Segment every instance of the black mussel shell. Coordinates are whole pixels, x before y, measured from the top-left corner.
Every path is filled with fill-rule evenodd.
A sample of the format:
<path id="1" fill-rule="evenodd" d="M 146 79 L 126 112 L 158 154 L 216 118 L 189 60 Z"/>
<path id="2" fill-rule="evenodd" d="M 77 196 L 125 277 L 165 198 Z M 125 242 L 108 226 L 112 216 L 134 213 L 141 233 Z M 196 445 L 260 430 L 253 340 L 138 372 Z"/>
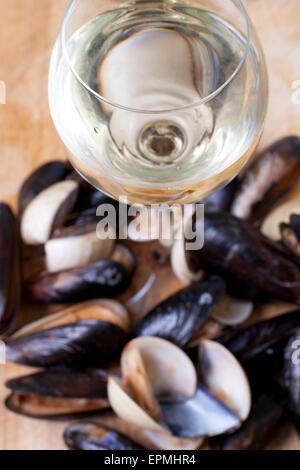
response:
<path id="1" fill-rule="evenodd" d="M 249 219 L 253 222 L 261 220 L 270 210 L 281 197 L 290 190 L 299 177 L 300 173 L 300 138 L 292 136 L 281 139 L 262 152 L 246 172 L 241 181 L 231 208 L 231 212 L 238 217 Z"/>
<path id="2" fill-rule="evenodd" d="M 229 434 L 215 437 L 210 440 L 210 445 L 213 450 L 261 450 L 267 445 L 268 441 L 272 436 L 284 415 L 286 399 L 282 389 L 275 384 L 274 389 L 266 391 L 256 398 L 253 404 L 251 412 L 248 418 L 236 432 Z"/>
<path id="3" fill-rule="evenodd" d="M 128 339 L 128 333 L 118 326 L 109 322 L 98 320 L 83 320 L 36 332 L 28 335 L 22 336 L 8 343 L 6 347 L 6 355 L 7 361 L 37 367 L 65 366 L 84 367 L 97 367 L 117 355 L 125 345 Z"/>
<path id="4" fill-rule="evenodd" d="M 4 203 L 0 203 L 0 334 L 7 333 L 15 320 L 19 310 L 21 294 L 21 278 L 20 255 L 20 244 L 17 223 L 15 218 L 9 206 Z"/>
<path id="5" fill-rule="evenodd" d="M 201 326 L 210 314 L 215 306 L 225 293 L 225 283 L 219 276 L 212 276 L 205 280 L 192 284 L 165 300 L 146 315 L 136 327 L 136 336 L 157 336 L 168 340 L 182 347 L 187 344 L 193 335 Z"/>
<path id="6" fill-rule="evenodd" d="M 70 170 L 69 164 L 61 161 L 53 161 L 43 165 L 37 169 L 27 178 L 23 184 L 19 193 L 19 198 L 18 203 L 20 216 L 22 215 L 25 209 L 32 200 L 41 192 L 48 187 L 60 181 L 64 180 Z"/>
<path id="7" fill-rule="evenodd" d="M 215 192 L 211 195 L 202 201 L 201 202 L 205 207 L 205 211 L 214 212 L 223 212 L 229 210 L 233 200 L 237 186 L 237 179 L 235 179 L 220 190 Z"/>
<path id="8" fill-rule="evenodd" d="M 121 451 L 142 450 L 142 447 L 132 441 L 123 435 L 117 432 L 105 429 L 102 427 L 94 423 L 86 423 L 82 422 L 73 424 L 66 429 L 64 433 L 64 440 L 69 449 L 74 450 L 117 450 Z"/>
<path id="9" fill-rule="evenodd" d="M 300 434 L 300 329 L 298 329 L 296 333 L 290 338 L 286 346 L 284 353 L 283 375 L 284 379 L 284 384 L 286 389 L 288 393 L 289 401 L 289 405 L 291 412 L 293 420 Z"/>
<path id="10" fill-rule="evenodd" d="M 107 373 L 100 369 L 67 369 L 48 370 L 25 376 L 20 377 L 7 381 L 5 385 L 13 392 L 28 395 L 49 396 L 53 397 L 76 398 L 107 398 Z"/>
<path id="11" fill-rule="evenodd" d="M 225 433 L 240 427 L 240 419 L 220 401 L 203 387 L 198 385 L 195 395 L 191 398 L 184 401 L 173 403 L 161 403 L 161 408 L 163 421 L 175 436 L 183 438 L 204 437 L 213 436 Z"/>
<path id="12" fill-rule="evenodd" d="M 200 250 L 186 252 L 187 261 L 193 272 L 201 268 L 218 273 L 225 278 L 229 292 L 240 297 L 256 299 L 266 296 L 293 303 L 300 303 L 300 267 L 282 253 L 275 243 L 263 236 L 260 231 L 245 221 L 237 218 L 227 213 L 206 213 L 204 228 L 204 247 Z M 203 230 L 202 222 L 194 219 L 193 230 Z"/>
<path id="13" fill-rule="evenodd" d="M 259 322 L 245 329 L 234 331 L 219 338 L 217 340 L 228 349 L 241 361 L 245 361 L 255 357 L 270 346 L 299 327 L 300 327 L 300 310 L 296 310 L 276 317 Z"/>
<path id="14" fill-rule="evenodd" d="M 44 273 L 26 284 L 27 294 L 34 299 L 43 302 L 54 302 L 63 303 L 74 302 L 103 297 L 115 297 L 127 289 L 130 284 L 132 274 L 120 263 L 110 260 L 102 260 L 86 266 L 71 269 L 54 273 Z"/>

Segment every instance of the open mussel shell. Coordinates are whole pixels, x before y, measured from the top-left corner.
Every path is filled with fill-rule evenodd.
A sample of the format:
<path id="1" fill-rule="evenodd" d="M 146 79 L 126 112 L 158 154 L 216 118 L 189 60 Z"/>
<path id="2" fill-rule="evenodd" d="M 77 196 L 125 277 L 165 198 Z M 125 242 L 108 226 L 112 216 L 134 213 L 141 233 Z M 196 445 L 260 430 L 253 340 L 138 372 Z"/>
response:
<path id="1" fill-rule="evenodd" d="M 19 310 L 21 291 L 21 279 L 20 256 L 19 238 L 16 220 L 9 206 L 2 202 L 0 205 L 0 334 L 7 333 L 16 317 Z"/>
<path id="2" fill-rule="evenodd" d="M 39 367 L 62 366 L 87 367 L 97 367 L 112 358 L 119 353 L 128 340 L 128 327 L 130 323 L 128 315 L 123 306 L 117 302 L 109 300 L 100 300 L 76 305 L 60 313 L 46 317 L 24 328 L 9 341 L 6 348 L 7 361 Z"/>
<path id="3" fill-rule="evenodd" d="M 255 305 L 251 301 L 237 298 L 227 295 L 225 295 L 217 305 L 213 311 L 211 317 L 223 325 L 232 326 L 238 325 L 243 323 L 247 321 L 252 313 Z"/>
<path id="4" fill-rule="evenodd" d="M 26 283 L 26 290 L 29 297 L 38 301 L 45 302 L 53 302 L 62 303 L 75 302 L 102 297 L 115 297 L 127 289 L 130 284 L 132 275 L 124 265 L 110 259 L 108 260 L 101 260 L 85 266 L 62 271 L 55 273 L 44 272 Z"/>
<path id="5" fill-rule="evenodd" d="M 192 284 L 167 299 L 156 307 L 137 325 L 136 330 L 137 336 L 156 336 L 164 338 L 180 346 L 186 345 L 193 335 L 202 325 L 225 293 L 225 283 L 219 276 L 212 276 L 203 281 Z"/>
<path id="6" fill-rule="evenodd" d="M 95 423 L 90 423 L 82 422 L 73 424 L 64 431 L 64 440 L 69 449 L 74 450 L 117 450 L 121 451 L 142 450 L 142 447 L 137 444 L 125 436 L 117 432 L 106 429 Z"/>
<path id="7" fill-rule="evenodd" d="M 133 340 L 127 344 L 122 353 L 121 360 L 121 366 L 122 376 L 125 382 L 133 392 L 134 397 L 138 404 L 151 416 L 158 421 L 161 419 L 160 410 L 158 401 L 165 400 L 172 401 L 183 400 L 192 397 L 195 393 L 197 381 L 196 372 L 194 366 L 189 358 L 181 349 L 169 342 L 160 338 L 152 337 L 141 337 Z"/>
<path id="8" fill-rule="evenodd" d="M 18 199 L 19 215 L 21 216 L 26 208 L 33 199 L 41 192 L 50 186 L 65 179 L 65 178 L 70 170 L 70 168 L 67 163 L 60 161 L 52 161 L 43 165 L 35 170 L 24 182 L 20 190 Z"/>
<path id="9" fill-rule="evenodd" d="M 107 396 L 107 374 L 103 371 L 95 369 L 86 369 L 80 370 L 74 369 L 66 369 L 62 370 L 50 370 L 10 380 L 5 384 L 12 392 L 5 403 L 10 410 L 20 414 L 38 418 L 53 418 L 61 416 L 81 414 L 87 414 L 91 412 L 95 412 L 109 407 Z"/>
<path id="10" fill-rule="evenodd" d="M 300 329 L 298 329 L 296 333 L 290 338 L 285 348 L 284 353 L 283 375 L 285 387 L 288 393 L 289 399 L 289 405 L 293 420 L 299 432 L 300 432 Z"/>
<path id="11" fill-rule="evenodd" d="M 228 334 L 225 334 L 217 340 L 228 349 L 241 361 L 245 361 L 253 358 L 274 343 L 295 330 L 300 327 L 300 310 L 296 310 L 279 316 L 256 323 L 244 329 L 234 331 Z"/>
<path id="12" fill-rule="evenodd" d="M 199 370 L 201 383 L 216 397 L 222 402 L 243 422 L 248 417 L 251 406 L 251 395 L 250 386 L 246 375 L 242 367 L 233 355 L 223 346 L 214 341 L 206 340 L 202 340 L 199 346 Z"/>
<path id="13" fill-rule="evenodd" d="M 97 230 L 97 222 L 92 222 L 84 225 L 64 227 L 56 230 L 51 238 L 45 244 L 45 248 L 46 266 L 49 273 L 53 273 L 90 264 L 98 260 L 110 258 L 114 248 L 115 240 L 115 234 L 109 230 L 105 232 L 103 229 L 100 234 Z"/>
<path id="14" fill-rule="evenodd" d="M 300 197 L 286 202 L 283 204 L 275 208 L 263 221 L 261 226 L 261 230 L 264 235 L 271 239 L 276 241 L 280 241 L 281 237 L 281 225 L 289 223 L 290 217 L 294 214 L 300 216 Z"/>
<path id="15" fill-rule="evenodd" d="M 195 395 L 191 398 L 182 402 L 170 403 L 161 403 L 161 408 L 163 421 L 175 436 L 185 438 L 202 437 L 213 436 L 234 430 L 240 426 L 240 420 L 234 413 L 202 386 L 198 385 Z"/>
<path id="16" fill-rule="evenodd" d="M 127 422 L 122 419 L 111 411 L 105 410 L 92 419 L 92 422 L 102 427 L 111 429 L 126 436 L 143 447 L 150 450 L 194 450 L 199 449 L 203 442 L 203 438 L 200 437 L 191 439 L 185 439 L 172 436 L 168 431 L 159 432 L 148 430 Z"/>
<path id="17" fill-rule="evenodd" d="M 23 214 L 21 221 L 21 235 L 24 242 L 29 245 L 39 245 L 45 243 L 50 237 L 55 228 L 61 226 L 64 222 L 67 216 L 74 206 L 78 193 L 78 184 L 73 181 L 61 181 L 48 187 L 38 194 L 27 206 Z"/>
<path id="18" fill-rule="evenodd" d="M 108 388 L 108 396 L 111 405 L 116 414 L 126 421 L 146 429 L 159 432 L 163 432 L 164 428 L 161 419 L 159 401 L 182 401 L 193 396 L 196 389 L 197 380 L 196 371 L 189 357 L 179 348 L 170 342 L 160 338 L 150 337 L 141 337 L 133 340 L 124 348 L 121 358 L 121 368 L 124 384 L 113 377 L 109 377 Z"/>
<path id="19" fill-rule="evenodd" d="M 261 393 L 255 400 L 249 417 L 238 430 L 230 434 L 215 437 L 210 440 L 210 447 L 215 450 L 260 450 L 264 448 L 276 430 L 282 419 L 285 409 L 285 398 L 279 386 L 275 386 L 273 390 L 267 390 Z"/>
<path id="20" fill-rule="evenodd" d="M 248 169 L 241 180 L 231 208 L 232 214 L 238 217 L 249 219 L 253 221 L 261 220 L 272 208 L 281 196 L 289 191 L 299 176 L 300 168 L 300 139 L 294 136 L 290 136 L 276 142 L 261 154 Z"/>
<path id="21" fill-rule="evenodd" d="M 300 270 L 299 266 L 283 254 L 274 242 L 270 241 L 260 233 L 261 232 L 246 221 L 237 218 L 227 213 L 207 213 L 205 217 L 204 232 L 205 243 L 202 249 L 197 251 L 187 251 L 187 258 L 189 265 L 193 266 L 193 270 L 202 268 L 220 273 L 226 279 L 228 289 L 231 294 L 244 298 L 251 299 L 266 296 L 292 303 L 300 303 Z M 201 221 L 194 220 L 194 232 L 202 229 Z"/>

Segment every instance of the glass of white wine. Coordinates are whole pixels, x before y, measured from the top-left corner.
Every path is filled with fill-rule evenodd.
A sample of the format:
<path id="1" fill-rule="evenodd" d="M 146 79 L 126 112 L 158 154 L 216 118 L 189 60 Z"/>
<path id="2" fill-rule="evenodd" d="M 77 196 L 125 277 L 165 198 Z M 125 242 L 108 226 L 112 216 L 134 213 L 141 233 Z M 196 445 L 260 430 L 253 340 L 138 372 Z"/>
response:
<path id="1" fill-rule="evenodd" d="M 97 188 L 115 198 L 126 195 L 129 202 L 146 204 L 159 203 L 189 203 L 201 200 L 230 181 L 240 170 L 254 150 L 262 133 L 268 94 L 266 69 L 261 47 L 241 0 L 138 0 L 127 3 L 117 0 L 72 0 L 68 8 L 52 55 L 49 78 L 49 96 L 51 112 L 57 131 L 68 150 L 71 163 L 80 174 Z"/>

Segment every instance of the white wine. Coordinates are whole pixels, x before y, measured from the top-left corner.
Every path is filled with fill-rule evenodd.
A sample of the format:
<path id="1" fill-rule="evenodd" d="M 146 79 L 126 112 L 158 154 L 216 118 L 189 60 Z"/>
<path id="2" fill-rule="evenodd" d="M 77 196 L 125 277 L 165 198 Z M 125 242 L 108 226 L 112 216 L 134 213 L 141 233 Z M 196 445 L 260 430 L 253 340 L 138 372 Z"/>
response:
<path id="1" fill-rule="evenodd" d="M 79 172 L 99 188 L 113 196 L 127 195 L 131 202 L 189 202 L 198 200 L 230 180 L 240 169 L 252 152 L 260 136 L 264 119 L 267 92 L 266 75 L 261 73 L 261 52 L 251 42 L 247 50 L 247 38 L 223 18 L 209 11 L 192 7 L 187 3 L 138 1 L 123 5 L 96 16 L 73 34 L 66 45 L 67 61 L 60 49 L 60 41 L 55 45 L 50 71 L 49 91 L 51 112 L 59 134 L 70 152 L 70 159 Z"/>

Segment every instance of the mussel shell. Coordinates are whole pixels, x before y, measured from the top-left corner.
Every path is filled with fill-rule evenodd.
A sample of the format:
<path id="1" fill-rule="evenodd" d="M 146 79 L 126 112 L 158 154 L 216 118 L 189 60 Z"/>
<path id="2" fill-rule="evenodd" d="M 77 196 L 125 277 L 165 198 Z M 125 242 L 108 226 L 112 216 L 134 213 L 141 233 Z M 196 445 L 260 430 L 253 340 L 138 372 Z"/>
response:
<path id="1" fill-rule="evenodd" d="M 157 336 L 168 340 L 182 347 L 187 344 L 193 335 L 201 326 L 210 314 L 217 303 L 221 299 L 225 292 L 225 283 L 219 276 L 212 276 L 201 282 L 195 283 L 185 288 L 167 299 L 156 307 L 137 325 L 136 330 L 137 336 Z"/>
<path id="2" fill-rule="evenodd" d="M 292 416 L 299 433 L 300 433 L 300 329 L 298 329 L 296 333 L 290 338 L 285 348 L 284 353 L 284 361 L 283 368 L 284 384 L 289 396 L 289 403 Z"/>
<path id="3" fill-rule="evenodd" d="M 233 200 L 237 188 L 238 182 L 237 177 L 220 190 L 215 192 L 202 201 L 201 202 L 205 207 L 205 212 L 221 212 L 229 210 Z"/>
<path id="4" fill-rule="evenodd" d="M 229 291 L 234 295 L 236 293 L 238 297 L 255 298 L 267 296 L 293 303 L 300 303 L 300 270 L 298 265 L 282 254 L 280 250 L 275 243 L 270 241 L 246 221 L 237 218 L 227 213 L 207 213 L 205 217 L 204 232 L 205 243 L 201 250 L 186 252 L 188 263 L 194 271 L 201 268 L 217 272 L 226 279 Z M 202 230 L 202 227 L 198 226 L 198 221 L 194 220 L 194 230 Z"/>
<path id="5" fill-rule="evenodd" d="M 12 324 L 19 310 L 20 299 L 21 295 L 21 280 L 20 253 L 19 238 L 16 220 L 9 206 L 4 203 L 0 203 L 0 334 L 6 333 Z"/>
<path id="6" fill-rule="evenodd" d="M 296 310 L 276 317 L 259 322 L 245 329 L 232 332 L 232 334 L 222 336 L 217 340 L 228 349 L 241 361 L 245 361 L 250 359 L 267 349 L 267 347 L 274 343 L 300 326 L 300 310 Z"/>
<path id="7" fill-rule="evenodd" d="M 6 357 L 8 361 L 31 366 L 42 367 L 49 367 L 58 365 L 80 367 L 97 367 L 110 359 L 119 353 L 128 340 L 128 333 L 121 328 L 114 324 L 109 322 L 96 320 L 84 320 L 41 331 L 20 337 L 7 344 L 6 351 Z"/>
<path id="8" fill-rule="evenodd" d="M 140 446 L 125 436 L 115 431 L 107 430 L 95 423 L 84 423 L 82 422 L 73 424 L 66 429 L 63 436 L 66 444 L 71 450 L 119 450 L 121 451 L 142 450 Z"/>
<path id="9" fill-rule="evenodd" d="M 251 167 L 246 172 L 241 181 L 231 208 L 232 213 L 238 217 L 250 219 L 252 221 L 261 220 L 270 210 L 281 197 L 290 190 L 299 175 L 300 169 L 300 138 L 291 135 L 276 142 L 268 148 L 256 159 Z"/>
<path id="10" fill-rule="evenodd" d="M 279 388 L 271 392 L 266 392 L 259 396 L 254 403 L 249 417 L 238 430 L 231 434 L 216 437 L 210 440 L 211 448 L 217 450 L 259 450 L 264 448 L 268 441 L 272 436 L 283 416 L 285 399 L 282 392 Z"/>
<path id="11" fill-rule="evenodd" d="M 239 418 L 233 413 L 221 402 L 211 394 L 203 387 L 198 385 L 195 395 L 186 401 L 174 403 L 161 403 L 161 409 L 164 422 L 175 436 L 186 438 L 214 436 L 220 434 L 236 429 L 240 424 Z"/>
<path id="12" fill-rule="evenodd" d="M 33 299 L 44 302 L 56 302 L 61 303 L 74 302 L 102 297 L 114 297 L 124 291 L 129 285 L 131 281 L 131 275 L 125 267 L 119 263 L 111 260 L 101 260 L 89 265 L 50 274 L 46 272 L 26 284 L 27 293 Z"/>
<path id="13" fill-rule="evenodd" d="M 20 415 L 37 419 L 47 419 L 51 420 L 64 419 L 68 419 L 79 416 L 84 417 L 93 415 L 109 407 L 108 400 L 101 398 L 67 398 L 36 395 L 29 395 L 14 392 L 9 395 L 5 401 L 5 405 L 8 410 Z"/>
<path id="14" fill-rule="evenodd" d="M 64 179 L 70 170 L 70 168 L 67 163 L 60 161 L 53 161 L 43 165 L 34 171 L 24 182 L 20 190 L 18 199 L 19 215 L 21 216 L 28 205 L 38 194 L 48 187 Z"/>
<path id="15" fill-rule="evenodd" d="M 58 397 L 71 398 L 107 398 L 107 373 L 99 369 L 69 369 L 65 369 L 49 370 L 9 380 L 5 384 L 7 388 L 14 392 L 26 395 L 32 395 Z"/>

